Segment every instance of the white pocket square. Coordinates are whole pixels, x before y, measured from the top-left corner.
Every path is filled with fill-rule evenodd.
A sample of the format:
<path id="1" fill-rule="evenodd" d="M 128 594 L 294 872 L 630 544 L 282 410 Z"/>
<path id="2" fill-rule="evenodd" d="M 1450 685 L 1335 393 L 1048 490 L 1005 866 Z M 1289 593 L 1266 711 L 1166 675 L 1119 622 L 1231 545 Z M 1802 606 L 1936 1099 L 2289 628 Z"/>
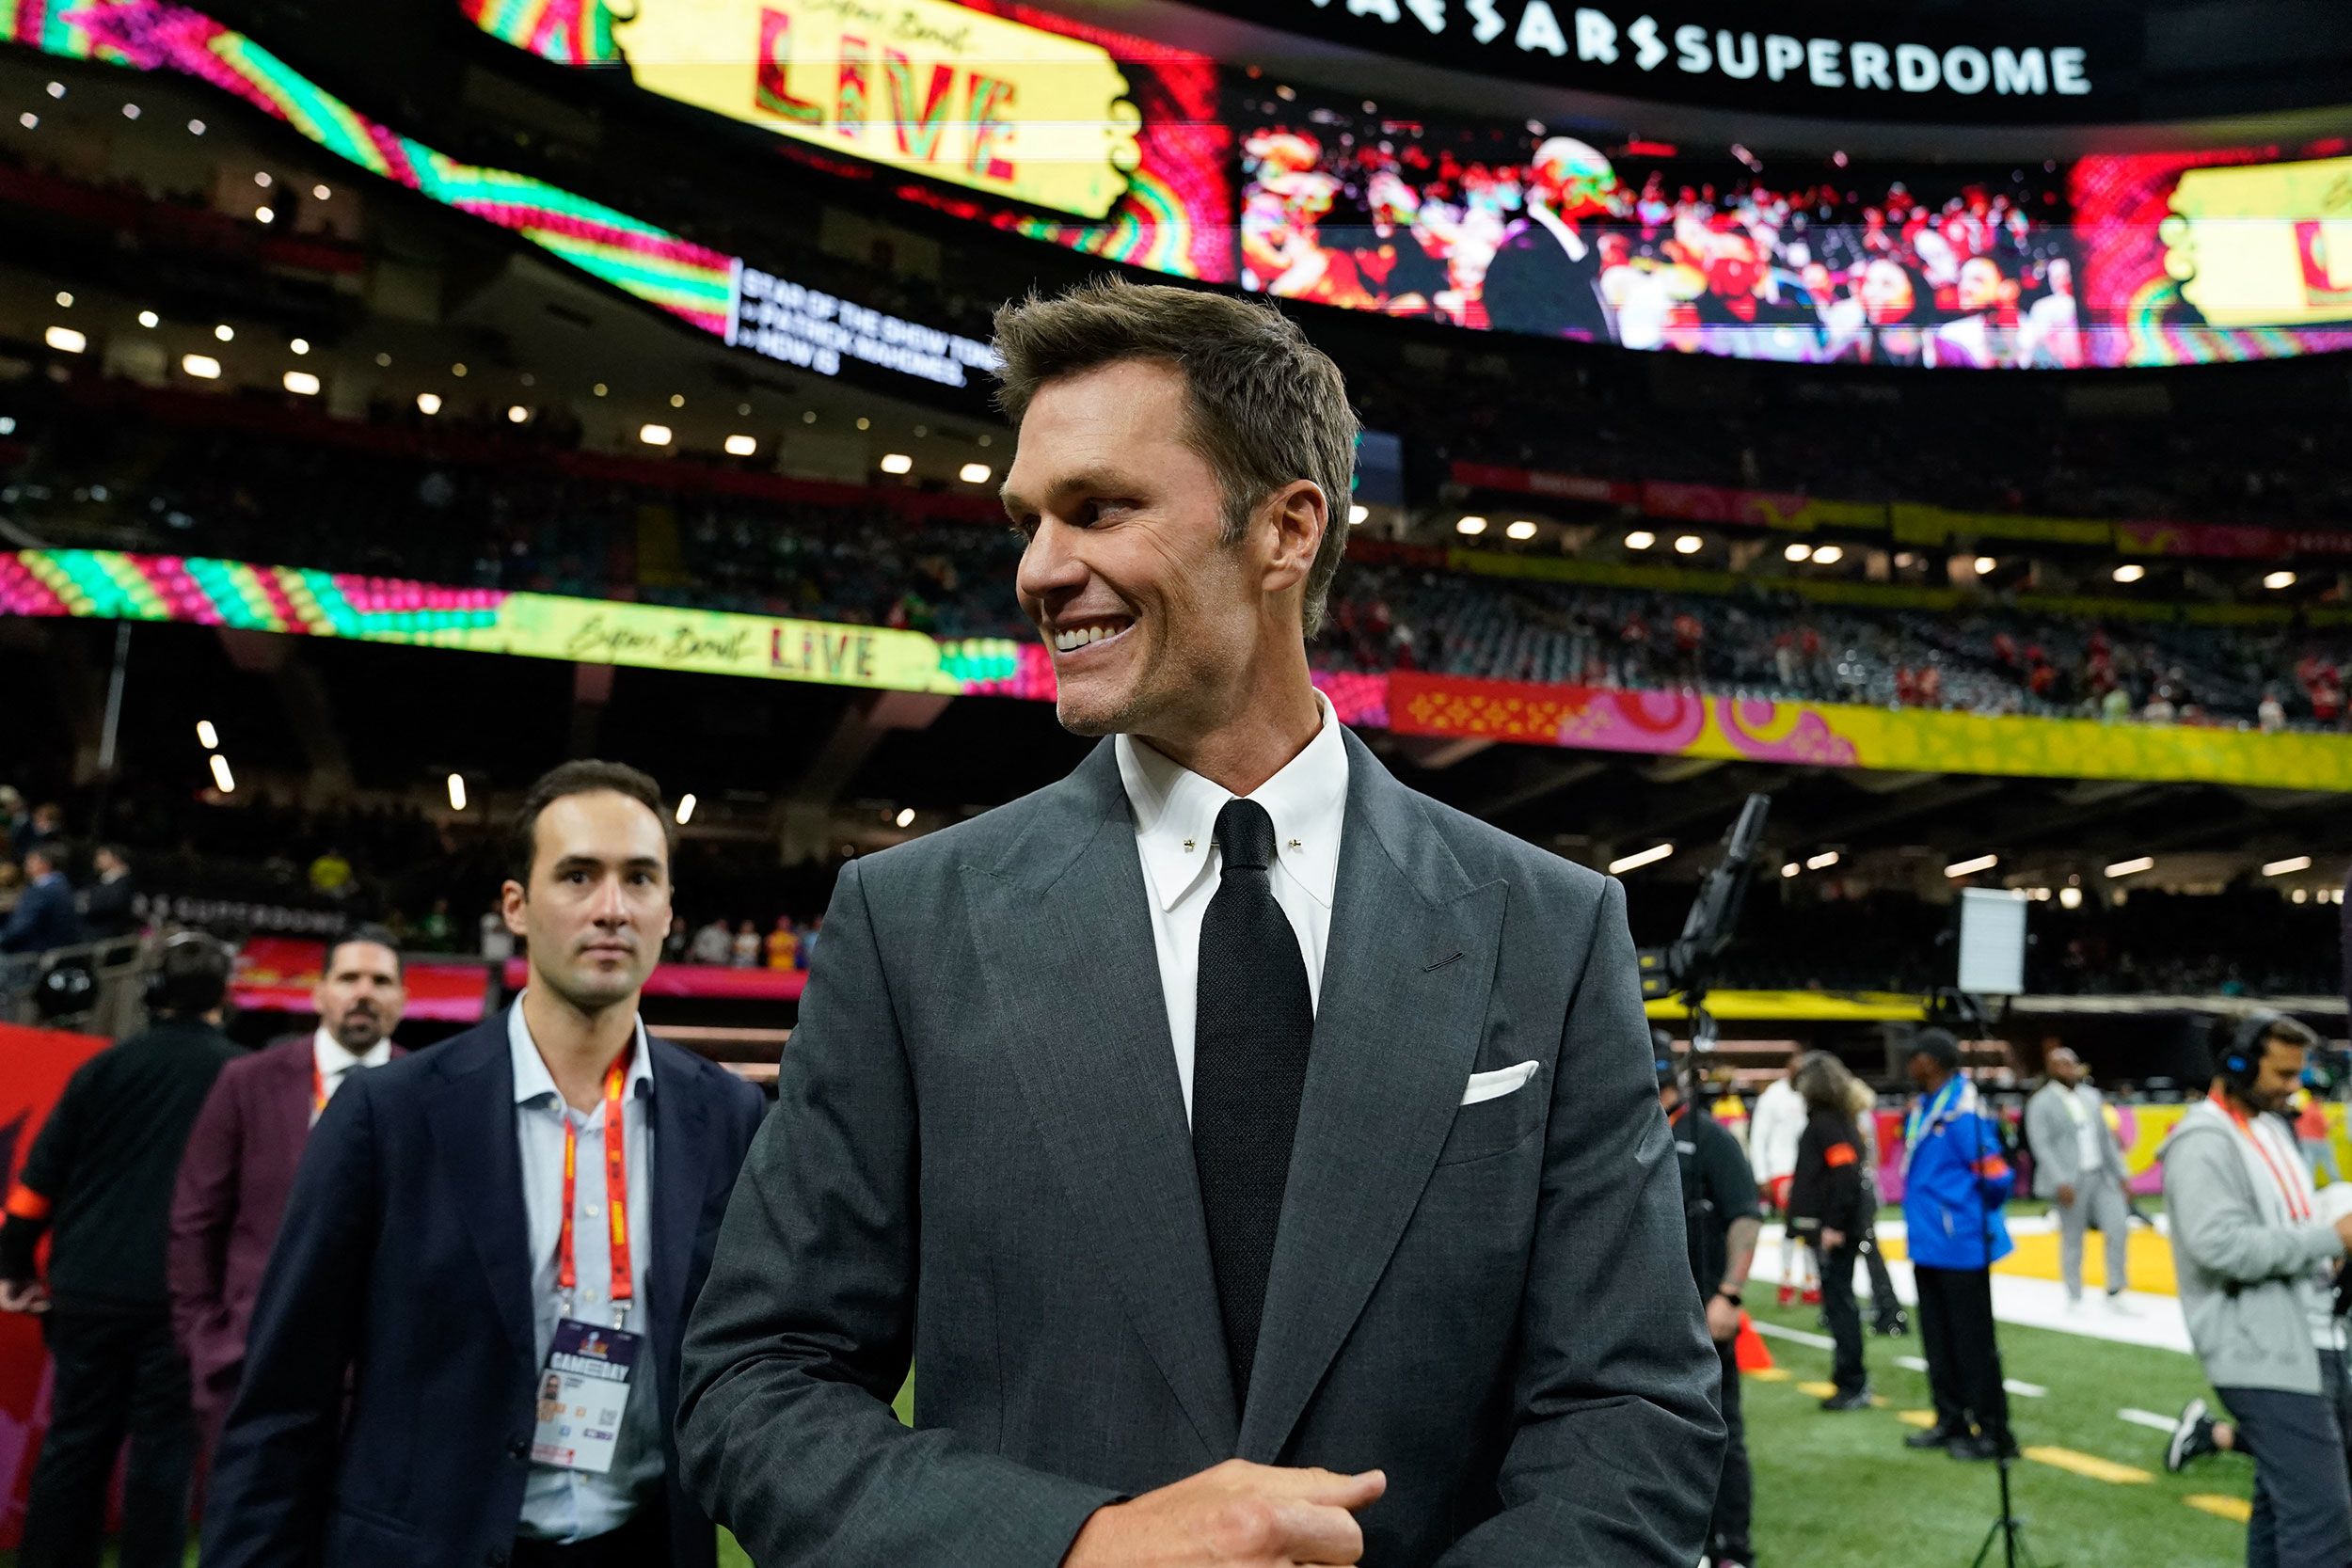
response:
<path id="1" fill-rule="evenodd" d="M 1465 1107 L 1503 1097 L 1518 1090 L 1530 1081 L 1537 1070 L 1539 1064 L 1532 1060 L 1510 1067 L 1490 1071 L 1474 1073 L 1470 1076 L 1460 1104 Z"/>

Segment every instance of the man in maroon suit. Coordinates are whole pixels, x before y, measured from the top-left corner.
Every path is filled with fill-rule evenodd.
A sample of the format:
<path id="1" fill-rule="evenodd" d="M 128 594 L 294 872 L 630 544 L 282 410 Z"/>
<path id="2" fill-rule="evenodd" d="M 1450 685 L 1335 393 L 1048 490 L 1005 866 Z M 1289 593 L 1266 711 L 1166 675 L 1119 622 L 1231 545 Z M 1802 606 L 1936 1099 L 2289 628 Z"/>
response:
<path id="1" fill-rule="evenodd" d="M 283 1039 L 223 1068 L 194 1126 L 177 1180 L 168 1242 L 167 1271 L 175 1333 L 191 1367 L 195 1410 L 208 1455 L 238 1387 L 251 1310 L 310 1128 L 328 1101 L 353 1072 L 378 1066 L 399 1053 L 389 1042 L 405 1003 L 402 962 L 389 932 L 364 926 L 329 947 L 312 999 L 321 1022 L 313 1032 Z"/>

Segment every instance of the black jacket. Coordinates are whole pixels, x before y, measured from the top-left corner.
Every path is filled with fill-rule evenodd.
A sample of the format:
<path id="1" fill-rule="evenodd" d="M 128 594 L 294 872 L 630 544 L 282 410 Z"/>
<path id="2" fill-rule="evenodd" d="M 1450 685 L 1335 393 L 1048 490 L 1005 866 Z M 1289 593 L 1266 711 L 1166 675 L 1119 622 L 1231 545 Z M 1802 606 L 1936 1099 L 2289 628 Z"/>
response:
<path id="1" fill-rule="evenodd" d="M 0 1228 L 0 1277 L 19 1282 L 34 1277 L 34 1250 L 42 1229 L 54 1229 L 48 1276 L 49 1293 L 60 1310 L 167 1311 L 164 1256 L 177 1169 L 191 1128 L 221 1068 L 240 1053 L 222 1034 L 200 1021 L 167 1020 L 96 1054 L 76 1070 L 40 1132 L 8 1202 L 8 1220 Z"/>
<path id="2" fill-rule="evenodd" d="M 1810 1236 L 1823 1229 L 1840 1230 L 1851 1241 L 1864 1229 L 1862 1141 L 1852 1120 L 1845 1115 L 1814 1108 L 1801 1140 L 1788 1201 L 1790 1231 Z"/>
<path id="3" fill-rule="evenodd" d="M 332 1099 L 309 1141 L 254 1310 L 243 1380 L 216 1454 L 205 1514 L 202 1558 L 208 1568 L 467 1568 L 505 1562 L 516 1537 L 529 1468 L 537 1374 L 526 1207 L 517 1148 L 507 1022 L 503 1014 L 434 1048 L 352 1078 Z M 652 1037 L 655 1189 L 645 1322 L 665 1441 L 672 1568 L 712 1568 L 715 1529 L 678 1488 L 673 1425 L 684 1320 L 707 1271 L 720 1221 L 764 1106 L 758 1091 L 679 1047 Z"/>

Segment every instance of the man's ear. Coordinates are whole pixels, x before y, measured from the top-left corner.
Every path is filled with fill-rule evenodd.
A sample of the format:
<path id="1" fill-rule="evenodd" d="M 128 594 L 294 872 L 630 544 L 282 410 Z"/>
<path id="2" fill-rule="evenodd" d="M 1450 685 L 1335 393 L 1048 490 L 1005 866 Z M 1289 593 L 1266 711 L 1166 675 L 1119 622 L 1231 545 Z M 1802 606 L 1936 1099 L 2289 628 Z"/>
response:
<path id="1" fill-rule="evenodd" d="M 1291 482 L 1269 496 L 1259 510 L 1260 527 L 1272 531 L 1264 585 L 1269 592 L 1281 592 L 1304 583 L 1311 571 L 1330 525 L 1329 507 L 1321 486 L 1304 478 Z"/>

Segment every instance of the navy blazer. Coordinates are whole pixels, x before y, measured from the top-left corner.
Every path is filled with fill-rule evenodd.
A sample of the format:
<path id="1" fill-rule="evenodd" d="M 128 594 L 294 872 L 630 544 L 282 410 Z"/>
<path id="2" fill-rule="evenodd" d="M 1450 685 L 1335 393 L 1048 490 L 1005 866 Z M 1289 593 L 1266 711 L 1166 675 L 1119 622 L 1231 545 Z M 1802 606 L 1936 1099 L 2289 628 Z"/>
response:
<path id="1" fill-rule="evenodd" d="M 85 940 L 84 925 L 76 909 L 72 892 L 65 878 L 52 874 L 25 886 L 4 926 L 0 926 L 0 953 L 40 953 L 79 944 Z"/>
<path id="2" fill-rule="evenodd" d="M 521 1184 L 506 1017 L 502 1014 L 437 1047 L 350 1079 L 329 1104 L 309 1140 L 254 1310 L 243 1381 L 216 1454 L 205 1513 L 202 1558 L 208 1568 L 473 1568 L 505 1563 L 516 1535 L 527 1476 L 537 1378 L 526 1206 Z M 670 1042 L 652 1038 L 655 1205 L 645 1305 L 667 1465 L 672 1568 L 714 1568 L 714 1528 L 678 1487 L 674 1429 L 683 1324 L 707 1275 L 720 1221 L 765 1104 L 757 1089 Z"/>

